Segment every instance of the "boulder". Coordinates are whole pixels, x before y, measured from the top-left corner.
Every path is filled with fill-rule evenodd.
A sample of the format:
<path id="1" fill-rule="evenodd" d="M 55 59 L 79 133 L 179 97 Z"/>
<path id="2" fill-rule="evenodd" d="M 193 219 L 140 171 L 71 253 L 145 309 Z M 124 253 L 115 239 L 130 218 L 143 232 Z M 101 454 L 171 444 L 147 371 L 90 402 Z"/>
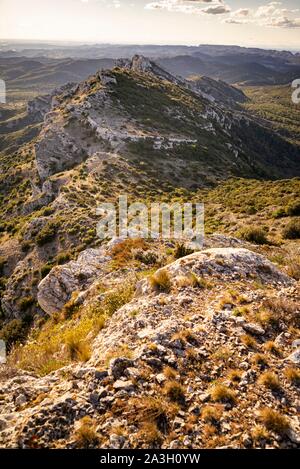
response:
<path id="1" fill-rule="evenodd" d="M 166 270 L 168 273 L 171 281 L 175 283 L 177 278 L 193 273 L 198 276 L 211 277 L 216 277 L 225 282 L 239 280 L 244 280 L 259 279 L 262 283 L 275 285 L 288 286 L 293 284 L 294 280 L 282 272 L 273 264 L 263 256 L 247 249 L 228 247 L 226 248 L 212 248 L 197 252 L 184 257 L 157 271 Z M 150 282 L 146 286 L 144 280 L 139 286 L 137 294 L 145 294 L 150 293 L 151 289 Z"/>
<path id="2" fill-rule="evenodd" d="M 38 292 L 37 299 L 40 306 L 47 314 L 52 314 L 60 311 L 67 301 L 69 301 L 73 292 L 86 290 L 104 271 L 107 263 L 110 259 L 105 253 L 103 249 L 87 249 L 81 253 L 76 261 L 72 261 L 63 265 L 54 267 L 48 275 L 42 280 L 38 286 Z"/>

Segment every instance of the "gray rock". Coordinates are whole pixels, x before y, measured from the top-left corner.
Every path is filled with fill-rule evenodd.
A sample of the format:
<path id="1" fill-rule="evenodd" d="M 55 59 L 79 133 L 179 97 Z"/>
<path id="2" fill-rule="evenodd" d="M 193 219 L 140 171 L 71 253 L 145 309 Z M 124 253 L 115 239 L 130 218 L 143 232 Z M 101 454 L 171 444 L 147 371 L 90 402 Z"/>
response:
<path id="1" fill-rule="evenodd" d="M 95 378 L 100 381 L 104 379 L 108 376 L 108 372 L 106 370 L 102 371 L 98 371 L 98 369 L 95 373 Z"/>
<path id="2" fill-rule="evenodd" d="M 90 401 L 94 406 L 98 404 L 100 398 L 98 393 L 91 393 L 89 399 Z"/>
<path id="3" fill-rule="evenodd" d="M 99 399 L 102 399 L 108 395 L 108 392 L 106 388 L 102 387 L 101 386 L 98 390 L 98 393 Z"/>
<path id="4" fill-rule="evenodd" d="M 113 358 L 110 362 L 109 367 L 109 373 L 114 379 L 118 379 L 124 375 L 126 369 L 130 367 L 134 367 L 134 361 L 124 357 L 119 357 L 114 359 Z"/>
<path id="5" fill-rule="evenodd" d="M 110 435 L 110 448 L 113 449 L 121 449 L 125 442 L 125 440 L 124 436 L 119 435 L 115 434 L 111 434 L 113 435 Z"/>
<path id="6" fill-rule="evenodd" d="M 24 394 L 20 394 L 15 400 L 15 404 L 18 406 L 22 406 L 23 405 L 27 402 L 27 398 Z"/>
<path id="7" fill-rule="evenodd" d="M 254 323 L 248 323 L 246 322 L 242 324 L 243 329 L 251 334 L 260 336 L 265 334 L 265 330 L 259 325 Z"/>
<path id="8" fill-rule="evenodd" d="M 296 429 L 290 428 L 286 433 L 288 437 L 292 442 L 296 444 L 300 444 L 300 432 L 295 430 Z"/>
<path id="9" fill-rule="evenodd" d="M 7 421 L 5 419 L 1 418 L 0 421 L 0 431 L 4 430 L 7 426 Z"/>
<path id="10" fill-rule="evenodd" d="M 276 284 L 288 286 L 293 285 L 294 280 L 283 273 L 273 264 L 267 259 L 261 255 L 246 249 L 229 247 L 227 248 L 216 248 L 208 249 L 194 253 L 182 258 L 163 268 L 158 270 L 167 270 L 171 280 L 175 281 L 178 276 L 184 276 L 188 274 L 192 271 L 200 275 L 210 273 L 211 275 L 218 274 L 222 275 L 223 280 L 234 280 L 238 278 L 245 279 L 255 275 L 261 279 L 265 283 Z M 143 292 L 151 293 L 151 285 L 149 282 L 147 290 L 143 285 Z"/>
<path id="11" fill-rule="evenodd" d="M 162 373 L 160 373 L 156 375 L 156 379 L 159 384 L 161 384 L 165 382 L 166 380 L 166 376 Z"/>
<path id="12" fill-rule="evenodd" d="M 191 297 L 187 296 L 180 296 L 179 299 L 179 305 L 182 306 L 189 304 L 193 302 L 193 299 Z"/>
<path id="13" fill-rule="evenodd" d="M 123 390 L 128 391 L 132 389 L 134 387 L 132 382 L 128 380 L 126 381 L 120 380 L 116 380 L 113 386 L 115 390 Z"/>
<path id="14" fill-rule="evenodd" d="M 300 365 L 300 348 L 298 348 L 291 354 L 286 358 L 286 360 L 291 362 L 295 364 L 296 365 Z"/>
<path id="15" fill-rule="evenodd" d="M 51 314 L 61 311 L 66 302 L 70 300 L 71 296 L 74 291 L 79 291 L 86 290 L 98 276 L 100 276 L 106 264 L 111 259 L 105 255 L 103 249 L 87 249 L 81 253 L 76 261 L 71 261 L 66 264 L 54 267 L 46 277 L 42 280 L 38 286 L 38 290 L 37 299 L 40 306 L 46 313 Z"/>
<path id="16" fill-rule="evenodd" d="M 199 400 L 201 403 L 205 403 L 209 401 L 211 397 L 211 394 L 209 393 L 204 393 L 199 395 Z"/>

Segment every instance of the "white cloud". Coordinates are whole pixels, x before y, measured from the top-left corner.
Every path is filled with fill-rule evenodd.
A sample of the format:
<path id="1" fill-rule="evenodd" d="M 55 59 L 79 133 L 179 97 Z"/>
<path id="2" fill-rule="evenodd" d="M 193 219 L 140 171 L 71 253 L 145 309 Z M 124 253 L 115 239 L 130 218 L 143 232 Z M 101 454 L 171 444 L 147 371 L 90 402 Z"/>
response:
<path id="1" fill-rule="evenodd" d="M 244 8 L 231 12 L 229 16 L 223 19 L 223 23 L 232 24 L 251 24 L 263 27 L 290 28 L 298 28 L 300 20 L 299 18 L 294 18 L 295 14 L 299 12 L 299 10 L 282 8 L 282 2 L 270 2 L 255 9 Z"/>
<path id="2" fill-rule="evenodd" d="M 281 16 L 283 17 L 271 17 L 266 24 L 266 26 L 282 28 L 300 28 L 300 18 L 290 19 L 285 16 Z"/>
<path id="3" fill-rule="evenodd" d="M 148 3 L 144 8 L 151 10 L 157 10 L 155 9 L 166 10 L 172 12 L 179 12 L 188 14 L 207 14 L 216 15 L 229 13 L 231 9 L 228 5 L 225 4 L 223 0 L 159 0 L 157 1 Z M 205 4 L 211 4 L 208 7 L 204 7 Z"/>
<path id="4" fill-rule="evenodd" d="M 246 8 L 242 8 L 244 9 L 239 9 L 233 12 L 232 12 L 231 16 L 234 17 L 245 17 L 249 16 L 250 12 L 250 9 Z"/>
<path id="5" fill-rule="evenodd" d="M 166 10 L 170 12 L 178 12 L 187 14 L 206 15 L 221 15 L 223 23 L 232 24 L 251 24 L 263 27 L 290 28 L 299 28 L 300 19 L 294 16 L 300 10 L 283 8 L 282 2 L 278 1 L 273 1 L 260 6 L 256 9 L 250 8 L 242 8 L 232 11 L 230 7 L 225 0 L 158 0 L 146 4 L 145 8 L 149 10 Z"/>
<path id="6" fill-rule="evenodd" d="M 277 13 L 275 12 L 280 10 L 279 9 L 278 7 L 283 3 L 279 2 L 271 2 L 266 5 L 260 6 L 253 15 L 257 18 L 267 18 L 271 16 L 269 15 L 273 15 Z"/>

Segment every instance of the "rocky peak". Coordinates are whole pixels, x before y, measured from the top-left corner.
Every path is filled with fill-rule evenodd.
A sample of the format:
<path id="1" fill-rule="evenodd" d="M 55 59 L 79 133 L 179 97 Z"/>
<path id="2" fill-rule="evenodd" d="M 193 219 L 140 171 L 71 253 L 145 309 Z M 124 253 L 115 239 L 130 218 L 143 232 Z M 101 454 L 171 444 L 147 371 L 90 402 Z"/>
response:
<path id="1" fill-rule="evenodd" d="M 161 78 L 178 84 L 180 80 L 179 80 L 152 61 L 148 58 L 141 55 L 136 54 L 130 59 L 122 59 L 117 62 L 117 66 L 134 71 L 140 73 L 150 73 L 155 75 Z"/>

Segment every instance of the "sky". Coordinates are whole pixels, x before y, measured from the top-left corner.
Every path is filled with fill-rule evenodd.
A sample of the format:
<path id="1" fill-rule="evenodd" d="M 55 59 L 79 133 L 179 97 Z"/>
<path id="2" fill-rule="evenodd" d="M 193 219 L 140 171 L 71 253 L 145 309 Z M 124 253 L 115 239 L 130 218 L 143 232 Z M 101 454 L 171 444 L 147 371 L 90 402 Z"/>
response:
<path id="1" fill-rule="evenodd" d="M 232 44 L 273 48 L 300 49 L 300 0 L 286 0 L 271 2 L 260 0 L 89 0 L 0 0 L 0 39 L 13 39 L 71 41 L 95 43 L 186 44 L 190 45 L 205 44 Z"/>

